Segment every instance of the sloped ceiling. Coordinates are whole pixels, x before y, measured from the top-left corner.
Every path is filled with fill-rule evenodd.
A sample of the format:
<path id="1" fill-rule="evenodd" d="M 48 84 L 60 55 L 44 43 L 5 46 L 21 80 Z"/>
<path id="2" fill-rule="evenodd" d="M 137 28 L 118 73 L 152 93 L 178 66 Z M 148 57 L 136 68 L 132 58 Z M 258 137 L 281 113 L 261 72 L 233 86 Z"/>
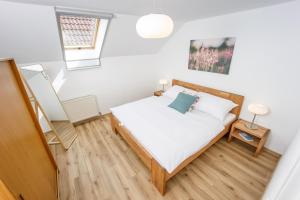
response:
<path id="1" fill-rule="evenodd" d="M 0 1 L 0 23 L 1 27 L 0 36 L 0 57 L 11 57 L 15 59 L 17 63 L 33 63 L 45 61 L 53 61 L 62 60 L 62 54 L 60 46 L 60 42 L 58 34 L 55 14 L 53 8 L 48 6 L 42 6 L 22 4 Z"/>
<path id="2" fill-rule="evenodd" d="M 56 20 L 54 6 L 66 6 L 78 8 L 89 8 L 95 10 L 108 11 L 114 13 L 115 15 L 110 24 L 102 53 L 103 58 L 107 57 L 128 56 L 134 55 L 153 54 L 159 51 L 168 39 L 142 39 L 137 35 L 135 27 L 136 22 L 139 16 L 157 10 L 171 15 L 175 20 L 175 33 L 185 21 L 193 19 L 200 18 L 257 7 L 280 3 L 289 0 L 253 0 L 249 1 L 233 0 L 191 0 L 187 1 L 181 0 L 156 0 L 156 8 L 153 8 L 153 0 L 89 0 L 87 4 L 87 0 L 14 0 L 12 1 L 24 3 L 17 3 L 0 0 L 0 23 L 1 27 L 0 36 L 0 57 L 14 57 L 18 63 L 32 63 L 48 61 L 57 61 L 62 60 L 62 53 Z"/>
<path id="3" fill-rule="evenodd" d="M 234 12 L 256 8 L 280 3 L 289 1 L 291 0 L 187 0 L 119 0 L 52 0 L 12 0 L 19 2 L 32 3 L 56 6 L 78 7 L 79 8 L 93 9 L 123 14 L 134 15 L 140 16 L 146 14 L 156 12 L 160 12 L 167 13 L 176 20 L 190 20 L 225 14 L 227 13 Z"/>
<path id="4" fill-rule="evenodd" d="M 0 42 L 1 46 L 0 51 L 0 57 L 14 57 L 18 63 L 32 63 L 48 61 L 58 61 L 63 59 L 61 46 L 58 31 L 54 7 L 52 6 L 44 6 L 29 4 L 12 3 L 4 1 L 0 1 L 0 23 L 1 27 L 0 36 Z M 121 15 L 115 14 L 114 18 L 111 20 L 102 52 L 102 58 L 109 57 L 139 55 L 156 53 L 168 39 L 149 40 L 140 38 L 136 32 L 135 25 L 138 18 L 137 16 L 127 15 Z M 179 28 L 181 23 L 175 22 L 175 31 Z"/>
<path id="5" fill-rule="evenodd" d="M 120 15 L 116 14 L 112 20 L 111 20 L 105 41 L 103 48 L 102 56 L 104 57 L 125 56 L 132 55 L 153 54 L 157 52 L 164 44 L 169 38 L 159 39 L 144 39 L 138 36 L 136 32 L 136 22 L 139 18 L 137 16 L 129 15 Z M 183 24 L 177 21 L 175 24 L 175 29 L 173 33 L 177 31 L 180 27 Z"/>

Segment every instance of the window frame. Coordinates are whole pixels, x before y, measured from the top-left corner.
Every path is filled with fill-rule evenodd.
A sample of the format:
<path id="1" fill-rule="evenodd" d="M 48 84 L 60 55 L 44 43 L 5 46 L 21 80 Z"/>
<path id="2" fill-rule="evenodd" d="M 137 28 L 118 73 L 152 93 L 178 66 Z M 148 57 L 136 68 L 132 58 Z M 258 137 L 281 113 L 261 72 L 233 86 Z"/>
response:
<path id="1" fill-rule="evenodd" d="M 69 71 L 77 70 L 81 70 L 101 67 L 101 58 L 103 47 L 105 43 L 107 34 L 107 31 L 109 27 L 111 19 L 113 18 L 113 14 L 109 13 L 104 13 L 96 11 L 88 10 L 82 10 L 70 8 L 60 7 L 55 7 L 56 23 L 57 21 L 58 32 L 61 46 L 63 59 L 65 63 L 65 68 Z M 103 19 L 107 20 L 106 30 L 105 30 L 103 39 L 102 44 L 100 48 L 100 52 L 98 57 L 97 58 L 87 59 L 83 59 L 73 60 L 76 61 L 81 61 L 88 60 L 93 61 L 97 60 L 99 64 L 97 65 L 88 65 L 79 67 L 69 68 L 68 69 L 67 62 L 68 62 L 72 61 L 66 59 L 65 51 L 71 49 L 69 48 L 65 48 L 64 45 L 61 26 L 60 21 L 60 16 L 63 15 L 90 17 L 97 18 L 98 20 L 98 26 L 97 33 L 101 27 L 101 19 Z M 74 48 L 75 50 L 79 48 Z M 82 48 L 80 49 L 84 49 L 86 48 Z"/>

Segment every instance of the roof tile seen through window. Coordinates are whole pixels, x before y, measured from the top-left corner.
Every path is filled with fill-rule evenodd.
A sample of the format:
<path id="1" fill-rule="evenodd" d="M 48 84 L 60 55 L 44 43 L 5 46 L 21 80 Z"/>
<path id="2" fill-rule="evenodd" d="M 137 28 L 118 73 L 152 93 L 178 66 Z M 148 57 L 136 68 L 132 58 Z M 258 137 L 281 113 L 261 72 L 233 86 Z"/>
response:
<path id="1" fill-rule="evenodd" d="M 91 17 L 79 16 L 75 16 L 61 15 L 60 18 L 60 23 L 63 39 L 63 43 L 65 48 L 68 49 L 72 49 L 91 48 L 95 48 L 99 23 L 99 19 Z"/>

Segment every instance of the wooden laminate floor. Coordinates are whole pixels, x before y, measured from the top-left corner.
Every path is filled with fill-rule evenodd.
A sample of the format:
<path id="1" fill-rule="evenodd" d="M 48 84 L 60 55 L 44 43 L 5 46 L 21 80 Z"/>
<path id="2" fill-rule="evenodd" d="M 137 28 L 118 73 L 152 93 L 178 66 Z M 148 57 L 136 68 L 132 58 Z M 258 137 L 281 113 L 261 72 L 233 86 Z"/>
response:
<path id="1" fill-rule="evenodd" d="M 270 178 L 278 160 L 278 156 L 268 152 L 264 151 L 256 158 L 252 156 L 252 151 L 240 143 L 234 141 L 228 144 L 224 138 L 214 145 L 177 175 L 168 182 L 166 195 L 163 197 L 159 194 L 151 183 L 149 171 L 125 142 L 118 136 L 113 133 L 111 129 L 110 122 L 108 117 L 104 117 L 97 120 L 75 127 L 78 132 L 78 137 L 69 150 L 66 153 L 60 145 L 51 146 L 51 149 L 55 156 L 60 170 L 59 180 L 61 200 L 107 200 L 111 199 L 118 200 L 128 199 L 133 200 L 141 200 L 148 199 L 155 200 L 159 199 L 174 200 L 196 200 L 201 199 L 208 200 L 212 199 L 217 200 L 253 199 L 254 200 L 260 199 L 267 183 Z"/>

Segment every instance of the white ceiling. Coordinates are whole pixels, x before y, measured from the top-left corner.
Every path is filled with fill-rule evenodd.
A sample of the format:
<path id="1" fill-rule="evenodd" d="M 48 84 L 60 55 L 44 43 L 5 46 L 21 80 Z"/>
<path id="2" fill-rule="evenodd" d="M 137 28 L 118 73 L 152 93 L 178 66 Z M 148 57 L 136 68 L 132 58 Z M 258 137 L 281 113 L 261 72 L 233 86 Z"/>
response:
<path id="1" fill-rule="evenodd" d="M 161 12 L 166 13 L 176 20 L 183 20 L 183 21 L 196 19 L 220 15 L 228 13 L 257 8 L 285 2 L 292 1 L 293 0 L 11 0 L 16 2 L 31 3 L 48 5 L 57 6 L 61 6 L 81 8 L 105 11 L 114 13 L 135 15 L 140 16 L 149 13 L 154 13 Z"/>
<path id="2" fill-rule="evenodd" d="M 154 12 L 152 0 L 54 0 L 18 0 L 0 1 L 0 23 L 3 28 L 0 32 L 0 43 L 4 48 L 0 48 L 0 57 L 14 57 L 18 63 L 35 63 L 38 61 L 53 61 L 62 60 L 62 54 L 58 32 L 56 19 L 54 10 L 52 6 L 62 6 L 73 7 L 112 12 L 116 14 L 110 24 L 101 57 L 111 57 L 150 54 L 154 54 L 167 42 L 170 37 L 162 39 L 152 40 L 146 40 L 139 37 L 135 30 L 135 26 L 138 16 L 151 12 Z M 185 0 L 156 0 L 159 7 L 165 12 L 175 19 L 175 29 L 173 34 L 178 30 L 185 21 L 195 19 L 224 14 L 230 12 L 235 12 L 241 10 L 283 2 L 288 0 Z M 11 3 L 11 1 L 32 3 L 49 5 L 51 6 L 42 6 L 30 4 L 21 4 Z"/>
<path id="3" fill-rule="evenodd" d="M 16 3 L 0 0 L 0 24 L 2 28 L 0 32 L 0 43 L 2 48 L 0 48 L 0 57 L 14 57 L 18 63 L 34 63 L 48 61 L 57 61 L 63 59 L 61 45 L 59 37 L 55 13 L 52 6 L 43 6 L 30 4 Z M 116 14 L 110 23 L 101 55 L 102 58 L 108 57 L 127 56 L 150 54 L 154 54 L 167 42 L 169 38 L 150 40 L 143 39 L 137 35 L 135 25 L 138 18 L 137 16 Z M 181 23 L 176 20 L 174 34 L 180 27 Z"/>

